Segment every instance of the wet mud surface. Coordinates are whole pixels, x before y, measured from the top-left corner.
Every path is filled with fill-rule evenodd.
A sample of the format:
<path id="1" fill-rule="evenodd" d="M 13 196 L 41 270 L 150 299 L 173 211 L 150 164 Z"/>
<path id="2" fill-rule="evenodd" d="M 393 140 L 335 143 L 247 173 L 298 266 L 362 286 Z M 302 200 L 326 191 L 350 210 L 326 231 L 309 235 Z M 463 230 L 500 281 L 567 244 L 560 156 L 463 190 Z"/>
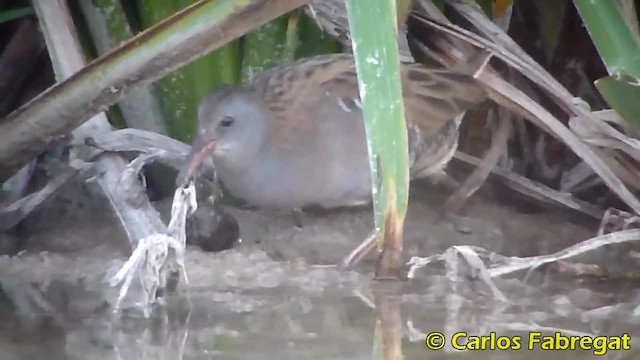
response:
<path id="1" fill-rule="evenodd" d="M 561 359 L 596 358 L 591 351 L 479 351 L 430 350 L 425 347 L 425 333 L 442 332 L 447 339 L 460 330 L 476 335 L 521 336 L 526 339 L 530 331 L 571 335 L 632 335 L 632 351 L 609 351 L 604 358 L 631 359 L 639 355 L 640 318 L 631 316 L 640 296 L 637 286 L 624 282 L 563 275 L 548 268 L 494 279 L 496 286 L 506 295 L 506 301 L 499 301 L 470 270 L 453 283 L 449 267 L 437 263 L 417 271 L 415 279 L 399 282 L 372 281 L 374 261 L 372 256 L 351 272 L 333 266 L 374 228 L 370 209 L 305 214 L 303 228 L 296 228 L 291 215 L 229 209 L 240 223 L 241 244 L 229 250 L 210 254 L 190 245 L 186 260 L 189 284 L 183 285 L 150 320 L 131 310 L 115 318 L 110 311 L 118 292 L 105 281 L 127 260 L 128 246 L 114 218 L 106 212 L 106 204 L 90 204 L 67 211 L 43 211 L 33 217 L 27 240 L 28 250 L 14 257 L 0 257 L 0 283 L 3 289 L 0 316 L 0 352 L 2 359 L 283 359 L 373 359 L 376 337 L 396 346 L 406 359 L 437 358 L 531 359 L 545 357 Z M 471 200 L 464 219 L 453 221 L 441 218 L 439 208 L 449 194 L 440 186 L 413 186 L 405 231 L 405 257 L 426 256 L 444 251 L 454 245 L 473 245 L 507 256 L 529 256 L 553 252 L 593 236 L 598 225 L 561 210 L 541 208 L 529 212 L 496 200 L 490 188 Z M 627 266 L 615 254 L 620 249 L 610 248 L 581 256 L 576 261 L 603 264 L 611 268 Z M 164 213 L 170 206 L 165 200 L 157 205 Z"/>

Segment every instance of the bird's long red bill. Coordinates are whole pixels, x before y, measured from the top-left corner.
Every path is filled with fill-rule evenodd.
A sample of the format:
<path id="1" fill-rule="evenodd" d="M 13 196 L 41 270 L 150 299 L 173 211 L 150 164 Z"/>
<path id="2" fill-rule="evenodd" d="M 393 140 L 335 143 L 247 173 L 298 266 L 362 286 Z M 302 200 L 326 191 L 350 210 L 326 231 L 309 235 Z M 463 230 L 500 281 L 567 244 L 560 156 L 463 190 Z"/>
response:
<path id="1" fill-rule="evenodd" d="M 199 167 L 207 156 L 211 155 L 215 150 L 216 144 L 215 140 L 202 140 L 198 137 L 192 146 L 191 152 L 188 156 L 185 164 L 180 171 L 177 177 L 177 185 L 183 186 L 187 184 L 189 179 L 196 173 Z"/>

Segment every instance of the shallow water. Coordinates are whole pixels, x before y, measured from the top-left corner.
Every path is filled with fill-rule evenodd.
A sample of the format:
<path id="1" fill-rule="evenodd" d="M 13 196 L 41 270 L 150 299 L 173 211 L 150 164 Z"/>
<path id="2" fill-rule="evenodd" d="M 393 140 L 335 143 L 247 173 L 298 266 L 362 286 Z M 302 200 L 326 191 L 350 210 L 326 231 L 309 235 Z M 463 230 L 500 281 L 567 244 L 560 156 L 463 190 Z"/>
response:
<path id="1" fill-rule="evenodd" d="M 640 296 L 635 283 L 563 275 L 551 266 L 532 272 L 524 282 L 525 272 L 494 280 L 508 301 L 499 301 L 475 273 L 462 262 L 454 282 L 451 268 L 439 262 L 418 271 L 415 279 L 401 282 L 373 282 L 371 258 L 354 271 L 341 271 L 332 266 L 372 228 L 370 210 L 352 211 L 308 216 L 302 229 L 293 228 L 291 217 L 236 210 L 242 233 L 243 244 L 231 250 L 213 254 L 189 247 L 186 264 L 190 282 L 158 309 L 153 319 L 143 319 L 138 312 L 126 311 L 116 318 L 109 309 L 118 293 L 103 283 L 124 261 L 121 243 L 114 245 L 114 238 L 122 237 L 114 222 L 97 207 L 51 219 L 42 218 L 29 239 L 34 250 L 13 258 L 0 257 L 0 280 L 5 296 L 0 299 L 0 359 L 253 359 L 376 359 L 376 352 L 400 353 L 407 359 L 536 359 L 546 357 L 557 359 L 601 358 L 610 359 L 632 359 L 640 357 L 640 317 L 631 316 Z M 526 213 L 484 197 L 471 203 L 463 230 L 439 219 L 433 205 L 443 202 L 443 194 L 414 189 L 405 234 L 407 256 L 431 255 L 457 244 L 472 244 L 506 255 L 530 255 L 555 251 L 592 235 L 594 228 L 563 213 L 547 209 Z M 530 331 L 552 334 L 595 336 L 631 335 L 630 351 L 608 351 L 604 357 L 596 357 L 592 351 L 545 351 L 540 349 L 508 351 L 459 351 L 447 346 L 442 350 L 429 350 L 424 343 L 426 333 L 441 332 L 449 343 L 454 333 L 463 332 L 473 335 L 520 336 L 526 340 Z M 611 269 L 625 264 L 609 250 L 580 257 L 580 262 L 596 262 Z M 36 251 L 74 248 L 73 240 L 86 245 L 80 252 L 44 253 Z"/>

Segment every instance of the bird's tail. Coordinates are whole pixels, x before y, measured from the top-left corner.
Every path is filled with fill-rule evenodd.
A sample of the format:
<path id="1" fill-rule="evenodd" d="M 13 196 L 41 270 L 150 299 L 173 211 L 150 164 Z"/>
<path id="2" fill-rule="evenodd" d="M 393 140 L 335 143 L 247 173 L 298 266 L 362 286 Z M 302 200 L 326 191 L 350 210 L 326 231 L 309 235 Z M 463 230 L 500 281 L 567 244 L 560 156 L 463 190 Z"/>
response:
<path id="1" fill-rule="evenodd" d="M 486 100 L 487 96 L 486 92 L 475 78 L 469 75 L 445 69 L 429 69 L 419 64 L 413 64 L 404 66 L 405 77 L 404 92 L 410 93 L 414 96 L 405 96 L 405 103 L 409 129 L 410 157 L 412 163 L 411 178 L 417 178 L 430 176 L 442 170 L 454 155 L 458 145 L 458 129 L 461 117 L 466 111 L 475 107 Z"/>

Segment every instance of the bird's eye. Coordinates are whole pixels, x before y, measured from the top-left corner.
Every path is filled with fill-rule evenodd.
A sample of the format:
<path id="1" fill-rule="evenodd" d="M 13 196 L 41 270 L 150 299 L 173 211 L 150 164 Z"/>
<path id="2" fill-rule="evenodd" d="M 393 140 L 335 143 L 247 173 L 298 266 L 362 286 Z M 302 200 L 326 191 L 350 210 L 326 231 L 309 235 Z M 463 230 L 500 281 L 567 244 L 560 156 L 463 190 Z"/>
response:
<path id="1" fill-rule="evenodd" d="M 228 127 L 232 126 L 235 120 L 233 117 L 229 116 L 225 116 L 220 123 L 221 126 L 224 127 Z"/>

